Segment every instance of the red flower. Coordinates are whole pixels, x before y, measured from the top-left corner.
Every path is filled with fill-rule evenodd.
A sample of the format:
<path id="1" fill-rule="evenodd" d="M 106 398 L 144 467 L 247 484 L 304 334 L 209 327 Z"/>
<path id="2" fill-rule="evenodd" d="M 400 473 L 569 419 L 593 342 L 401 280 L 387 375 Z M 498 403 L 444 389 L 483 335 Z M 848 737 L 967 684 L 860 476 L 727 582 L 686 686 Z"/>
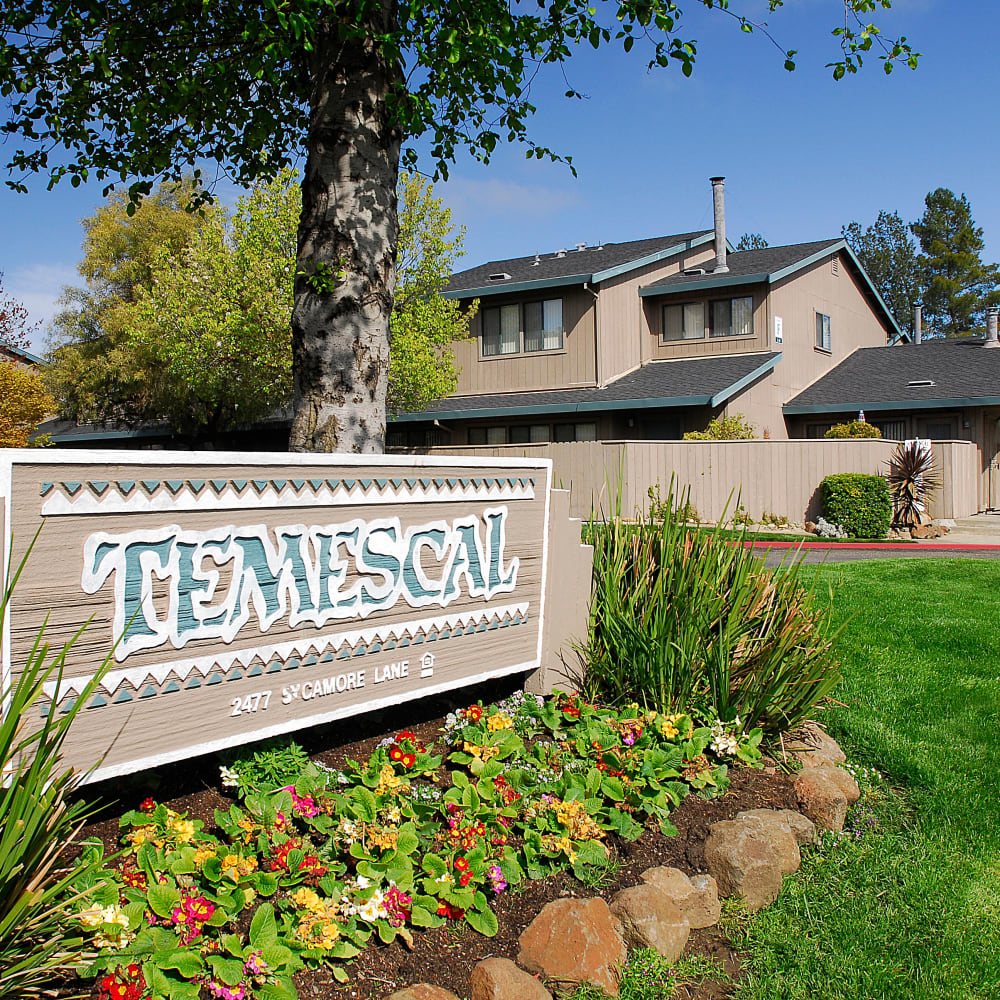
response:
<path id="1" fill-rule="evenodd" d="M 468 886 L 473 877 L 473 873 L 470 871 L 464 871 L 460 877 L 459 881 L 461 886 L 464 887 Z"/>
<path id="2" fill-rule="evenodd" d="M 469 862 L 464 858 L 457 858 L 454 863 L 455 869 L 461 872 L 468 871 L 469 867 Z"/>
<path id="3" fill-rule="evenodd" d="M 437 914 L 453 920 L 463 919 L 465 913 L 464 909 L 450 904 L 446 902 L 441 901 L 437 910 Z"/>
<path id="4" fill-rule="evenodd" d="M 479 722 L 483 715 L 483 709 L 478 705 L 473 705 L 466 709 L 465 712 L 466 716 L 474 722 Z"/>
<path id="5" fill-rule="evenodd" d="M 128 974 L 134 979 L 140 976 L 141 968 L 139 965 L 133 963 L 128 966 L 127 969 Z"/>
<path id="6" fill-rule="evenodd" d="M 397 744 L 393 744 L 389 751 L 390 760 L 397 762 L 403 761 L 404 753 L 401 747 Z"/>
<path id="7" fill-rule="evenodd" d="M 406 769 L 410 769 L 416 764 L 416 755 L 412 753 L 404 753 L 401 758 L 401 761 Z"/>
<path id="8" fill-rule="evenodd" d="M 154 811 L 156 807 L 156 803 L 153 798 L 147 797 L 139 804 L 139 809 L 144 812 L 150 812 Z"/>

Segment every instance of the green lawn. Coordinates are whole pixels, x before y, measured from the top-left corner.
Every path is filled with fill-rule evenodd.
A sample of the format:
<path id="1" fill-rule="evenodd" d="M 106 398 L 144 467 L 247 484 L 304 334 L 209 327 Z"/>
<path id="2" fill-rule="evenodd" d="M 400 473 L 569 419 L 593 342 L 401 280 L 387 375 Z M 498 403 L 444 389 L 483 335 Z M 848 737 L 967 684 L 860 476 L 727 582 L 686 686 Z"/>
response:
<path id="1" fill-rule="evenodd" d="M 837 644 L 846 679 L 834 696 L 843 703 L 821 716 L 853 761 L 880 769 L 899 793 L 883 796 L 875 811 L 879 826 L 864 838 L 809 857 L 775 905 L 748 922 L 739 946 L 750 958 L 750 975 L 737 992 L 739 1000 L 968 1000 L 1000 997 L 1000 611 L 1000 562 L 955 560 L 887 561 L 831 565 L 817 570 L 821 584 L 836 583 L 835 619 L 851 621 Z"/>

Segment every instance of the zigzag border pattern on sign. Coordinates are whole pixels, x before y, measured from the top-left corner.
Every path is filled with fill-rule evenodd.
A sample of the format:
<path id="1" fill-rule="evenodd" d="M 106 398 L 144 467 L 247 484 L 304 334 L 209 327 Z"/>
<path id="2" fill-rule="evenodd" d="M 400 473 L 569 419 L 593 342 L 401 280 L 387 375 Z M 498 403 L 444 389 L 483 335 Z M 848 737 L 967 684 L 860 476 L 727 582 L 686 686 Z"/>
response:
<path id="1" fill-rule="evenodd" d="M 410 622 L 387 623 L 367 628 L 327 634 L 228 652 L 221 655 L 196 657 L 160 664 L 109 671 L 99 686 L 117 704 L 178 692 L 182 685 L 188 690 L 211 685 L 322 664 L 500 629 L 529 623 L 529 602 L 467 611 Z M 44 695 L 61 706 L 62 713 L 69 711 L 75 698 L 94 675 L 65 679 L 60 688 L 55 681 L 43 685 Z M 109 703 L 99 691 L 87 708 L 105 708 Z"/>
<path id="2" fill-rule="evenodd" d="M 274 507 L 305 507 L 424 502 L 534 500 L 535 477 L 461 477 L 392 477 L 253 479 L 78 481 L 44 482 L 40 490 L 43 516 L 124 513 L 260 509 Z"/>

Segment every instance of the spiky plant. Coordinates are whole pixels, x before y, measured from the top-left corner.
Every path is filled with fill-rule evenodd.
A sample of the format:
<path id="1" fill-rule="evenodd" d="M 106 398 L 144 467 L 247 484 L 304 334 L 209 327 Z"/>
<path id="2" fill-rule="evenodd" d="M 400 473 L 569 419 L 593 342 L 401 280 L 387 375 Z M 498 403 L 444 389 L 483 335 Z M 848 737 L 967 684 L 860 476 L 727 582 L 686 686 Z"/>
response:
<path id="1" fill-rule="evenodd" d="M 934 465 L 931 448 L 914 441 L 900 443 L 890 459 L 887 479 L 893 504 L 895 525 L 910 528 L 920 524 L 933 495 L 942 485 Z"/>

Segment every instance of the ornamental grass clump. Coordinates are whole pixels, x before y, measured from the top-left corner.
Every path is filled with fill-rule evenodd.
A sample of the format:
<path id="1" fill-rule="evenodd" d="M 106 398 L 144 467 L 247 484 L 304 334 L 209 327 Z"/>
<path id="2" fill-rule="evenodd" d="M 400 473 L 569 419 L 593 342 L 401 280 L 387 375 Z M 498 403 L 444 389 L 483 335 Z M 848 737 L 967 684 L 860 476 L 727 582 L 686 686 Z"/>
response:
<path id="1" fill-rule="evenodd" d="M 773 733 L 796 727 L 841 677 L 834 658 L 827 613 L 814 601 L 812 592 L 802 585 L 796 563 L 790 562 L 770 572 L 739 536 L 735 541 L 720 528 L 699 530 L 676 513 L 684 509 L 687 491 L 675 503 L 673 482 L 657 519 L 645 515 L 630 523 L 621 516 L 621 492 L 610 519 L 590 522 L 587 535 L 594 546 L 594 588 L 587 645 L 585 686 L 588 696 L 615 704 L 639 700 L 661 712 L 692 711 L 742 725 L 747 732 L 759 726 Z"/>
<path id="2" fill-rule="evenodd" d="M 909 441 L 898 445 L 889 462 L 888 487 L 892 501 L 893 523 L 899 526 L 912 528 L 927 520 L 927 513 L 932 496 L 941 487 L 941 479 L 936 470 L 931 448 L 927 442 Z"/>
<path id="3" fill-rule="evenodd" d="M 86 802 L 72 797 L 82 776 L 61 762 L 61 749 L 73 719 L 92 694 L 107 665 L 107 660 L 67 712 L 42 714 L 47 685 L 61 686 L 68 645 L 53 653 L 46 641 L 42 629 L 14 680 L 0 691 L 5 704 L 0 727 L 0 909 L 0 998 L 15 1000 L 48 994 L 55 978 L 87 962 L 98 939 L 110 942 L 115 935 L 117 893 L 110 903 L 100 897 L 99 862 L 86 852 L 73 856 L 80 830 L 93 808 Z M 27 555 L 4 588 L 0 602 L 0 635 L 3 629 L 14 587 L 27 559 Z M 87 926 L 96 936 L 85 933 L 72 914 L 87 912 Z"/>

